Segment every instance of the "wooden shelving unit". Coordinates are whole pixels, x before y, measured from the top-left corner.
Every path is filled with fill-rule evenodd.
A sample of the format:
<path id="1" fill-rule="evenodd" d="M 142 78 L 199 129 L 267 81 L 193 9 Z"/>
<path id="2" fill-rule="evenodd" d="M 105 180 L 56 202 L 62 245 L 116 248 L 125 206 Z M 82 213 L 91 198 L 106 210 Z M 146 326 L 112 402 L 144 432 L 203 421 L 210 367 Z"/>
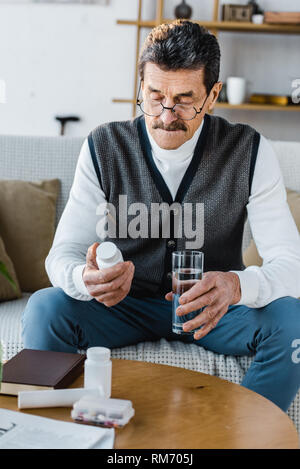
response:
<path id="1" fill-rule="evenodd" d="M 300 25 L 262 24 L 258 25 L 253 23 L 243 22 L 231 22 L 219 21 L 219 12 L 220 0 L 214 0 L 213 15 L 212 21 L 207 21 L 191 20 L 205 27 L 213 34 L 217 36 L 219 31 L 226 32 L 259 33 L 268 34 L 300 34 Z M 133 98 L 129 99 L 124 99 L 114 98 L 112 102 L 121 103 L 128 103 L 132 104 L 132 116 L 135 117 L 136 113 L 136 98 L 138 86 L 138 61 L 140 46 L 140 35 L 142 27 L 151 29 L 159 24 L 172 21 L 175 19 L 167 19 L 163 18 L 164 0 L 156 0 L 156 16 L 154 20 L 145 21 L 141 19 L 142 4 L 142 0 L 138 0 L 138 16 L 136 20 L 117 20 L 117 24 L 122 25 L 135 25 L 137 29 L 135 67 L 135 72 Z M 300 105 L 289 105 L 285 106 L 262 104 L 244 103 L 240 105 L 231 105 L 228 103 L 217 102 L 214 108 L 265 111 L 273 111 L 300 112 Z"/>
<path id="2" fill-rule="evenodd" d="M 250 110 L 257 111 L 284 111 L 299 112 L 300 110 L 300 106 L 294 105 L 293 104 L 289 105 L 281 105 L 263 104 L 245 103 L 238 105 L 231 105 L 228 103 L 218 102 L 215 104 L 215 108 L 228 109 Z"/>
<path id="3" fill-rule="evenodd" d="M 275 34 L 300 34 L 300 25 L 292 25 L 262 24 L 260 25 L 252 23 L 231 22 L 219 21 L 208 21 L 192 20 L 193 22 L 198 23 L 204 26 L 210 30 L 224 31 L 237 32 L 247 32 Z M 122 20 L 117 20 L 117 24 L 122 25 L 133 25 L 148 28 L 153 28 L 158 24 L 154 21 L 150 21 Z M 175 19 L 164 19 L 161 21 L 167 23 L 172 21 Z"/>

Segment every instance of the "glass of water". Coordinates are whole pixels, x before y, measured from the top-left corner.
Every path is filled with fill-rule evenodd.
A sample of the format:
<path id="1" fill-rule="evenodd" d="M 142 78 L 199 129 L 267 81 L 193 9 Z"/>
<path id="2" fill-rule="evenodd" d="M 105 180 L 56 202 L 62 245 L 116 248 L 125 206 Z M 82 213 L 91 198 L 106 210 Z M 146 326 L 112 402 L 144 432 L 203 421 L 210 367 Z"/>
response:
<path id="1" fill-rule="evenodd" d="M 189 251 L 176 251 L 172 253 L 172 291 L 173 295 L 172 304 L 172 332 L 179 334 L 193 334 L 198 328 L 191 331 L 185 332 L 182 327 L 184 323 L 192 319 L 200 313 L 205 308 L 201 308 L 195 311 L 180 316 L 176 314 L 176 309 L 180 306 L 179 299 L 182 294 L 193 286 L 198 281 L 202 279 L 204 259 L 204 253 L 199 251 L 191 250 Z"/>

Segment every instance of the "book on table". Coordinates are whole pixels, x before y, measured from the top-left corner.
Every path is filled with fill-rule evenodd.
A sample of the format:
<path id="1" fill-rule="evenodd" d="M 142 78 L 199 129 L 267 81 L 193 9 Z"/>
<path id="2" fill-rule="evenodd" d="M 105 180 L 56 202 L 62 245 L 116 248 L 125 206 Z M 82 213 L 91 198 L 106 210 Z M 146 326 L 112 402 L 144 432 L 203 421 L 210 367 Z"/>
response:
<path id="1" fill-rule="evenodd" d="M 70 385 L 83 371 L 83 365 L 86 357 L 82 354 L 24 349 L 8 361 L 3 366 L 0 394 L 18 395 L 18 392 L 30 390 L 63 389 Z"/>

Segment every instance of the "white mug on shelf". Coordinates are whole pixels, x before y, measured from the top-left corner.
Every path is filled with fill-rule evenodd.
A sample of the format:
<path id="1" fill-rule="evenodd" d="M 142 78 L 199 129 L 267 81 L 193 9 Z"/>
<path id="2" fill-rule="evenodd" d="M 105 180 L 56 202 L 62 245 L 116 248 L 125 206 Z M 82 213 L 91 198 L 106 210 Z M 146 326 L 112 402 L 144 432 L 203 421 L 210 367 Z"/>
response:
<path id="1" fill-rule="evenodd" d="M 229 104 L 233 105 L 237 105 L 241 104 L 245 101 L 246 95 L 246 79 L 241 77 L 228 77 L 227 80 L 227 96 Z"/>
<path id="2" fill-rule="evenodd" d="M 264 15 L 262 14 L 256 14 L 252 15 L 252 22 L 255 24 L 263 24 L 264 20 Z"/>

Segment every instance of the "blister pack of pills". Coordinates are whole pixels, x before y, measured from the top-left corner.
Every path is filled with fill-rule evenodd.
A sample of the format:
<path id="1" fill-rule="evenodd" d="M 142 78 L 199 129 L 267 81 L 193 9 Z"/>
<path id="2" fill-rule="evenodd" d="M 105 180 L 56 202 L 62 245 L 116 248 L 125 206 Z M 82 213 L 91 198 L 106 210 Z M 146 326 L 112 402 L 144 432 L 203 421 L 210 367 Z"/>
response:
<path id="1" fill-rule="evenodd" d="M 76 422 L 115 428 L 122 427 L 128 423 L 135 413 L 130 400 L 117 399 L 94 396 L 84 396 L 74 404 L 71 412 L 71 416 Z"/>

